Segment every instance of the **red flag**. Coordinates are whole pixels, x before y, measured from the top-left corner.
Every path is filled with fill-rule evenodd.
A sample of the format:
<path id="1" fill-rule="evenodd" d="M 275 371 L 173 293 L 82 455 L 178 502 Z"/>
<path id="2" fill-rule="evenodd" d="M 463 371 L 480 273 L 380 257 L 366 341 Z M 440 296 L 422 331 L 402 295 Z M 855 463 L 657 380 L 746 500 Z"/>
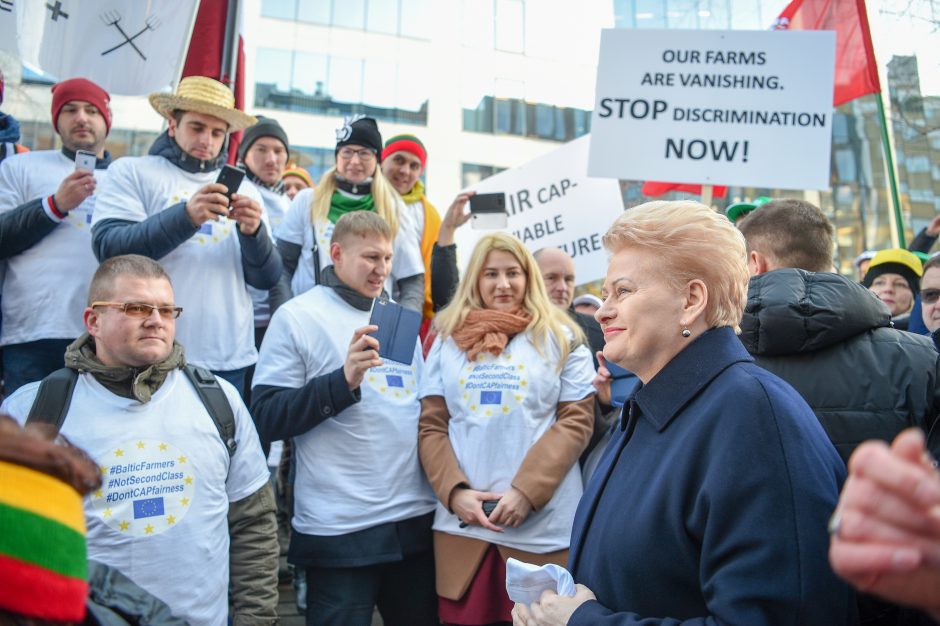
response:
<path id="1" fill-rule="evenodd" d="M 228 76 L 227 68 L 222 68 L 223 51 L 228 8 L 228 0 L 201 0 L 183 70 L 183 76 L 204 76 L 216 79 L 233 88 L 236 108 L 244 112 L 244 45 L 241 3 L 239 3 L 237 25 L 237 60 L 235 77 Z M 230 136 L 229 149 L 229 163 L 234 164 L 242 134 L 240 130 Z"/>
<path id="2" fill-rule="evenodd" d="M 832 30 L 836 32 L 834 107 L 856 98 L 881 91 L 878 73 L 864 0 L 793 0 L 783 11 L 774 24 L 773 29 L 806 30 Z"/>
<path id="3" fill-rule="evenodd" d="M 656 197 L 664 194 L 670 191 L 677 191 L 701 195 L 702 191 L 702 185 L 648 181 L 643 184 L 641 193 L 648 197 Z M 713 186 L 713 198 L 724 198 L 727 193 L 727 186 Z"/>

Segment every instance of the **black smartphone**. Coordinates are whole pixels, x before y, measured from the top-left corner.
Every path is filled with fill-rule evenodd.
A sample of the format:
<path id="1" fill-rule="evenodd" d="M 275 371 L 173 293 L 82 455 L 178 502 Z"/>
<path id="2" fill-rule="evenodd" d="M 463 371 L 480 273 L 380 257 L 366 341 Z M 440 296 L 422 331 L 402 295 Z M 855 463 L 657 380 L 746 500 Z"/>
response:
<path id="1" fill-rule="evenodd" d="M 504 192 L 497 193 L 486 193 L 473 195 L 469 201 L 470 210 L 472 217 L 472 229 L 499 229 L 507 227 L 508 217 L 506 210 L 506 197 Z"/>
<path id="2" fill-rule="evenodd" d="M 481 502 L 483 513 L 488 519 L 492 514 L 499 502 L 499 498 L 495 500 L 485 500 Z M 469 527 L 467 523 L 461 520 L 459 524 L 459 528 L 464 528 Z"/>
<path id="3" fill-rule="evenodd" d="M 227 189 L 226 195 L 230 202 L 232 194 L 236 193 L 240 186 L 245 176 L 245 171 L 239 168 L 228 165 L 224 165 L 221 170 L 217 178 L 216 183 L 224 185 Z"/>

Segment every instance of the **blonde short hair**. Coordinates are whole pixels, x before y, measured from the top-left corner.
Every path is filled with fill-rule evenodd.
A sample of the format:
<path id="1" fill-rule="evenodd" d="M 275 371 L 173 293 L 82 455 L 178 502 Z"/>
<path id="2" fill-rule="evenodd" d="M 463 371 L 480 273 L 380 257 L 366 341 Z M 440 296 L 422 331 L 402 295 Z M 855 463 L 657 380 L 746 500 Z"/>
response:
<path id="1" fill-rule="evenodd" d="M 380 237 L 390 242 L 394 239 L 390 228 L 386 221 L 376 213 L 369 211 L 354 211 L 342 215 L 335 224 L 330 243 L 341 243 L 350 236 L 367 237 Z"/>
<path id="2" fill-rule="evenodd" d="M 746 304 L 749 276 L 745 243 L 743 236 L 725 216 L 700 203 L 692 201 L 655 201 L 642 204 L 627 210 L 615 221 L 603 238 L 604 247 L 613 255 L 626 248 L 647 252 L 654 261 L 652 266 L 667 284 L 677 289 L 683 289 L 691 280 L 698 279 L 704 282 L 709 293 L 704 318 L 710 328 L 728 326 L 740 333 L 739 325 Z"/>
<path id="3" fill-rule="evenodd" d="M 442 338 L 448 337 L 463 324 L 471 310 L 480 310 L 485 308 L 478 286 L 479 280 L 488 254 L 492 251 L 501 251 L 511 254 L 519 263 L 526 277 L 526 285 L 523 308 L 533 316 L 527 328 L 537 351 L 544 356 L 543 345 L 552 337 L 560 350 L 558 369 L 562 368 L 572 348 L 586 340 L 580 328 L 568 315 L 549 300 L 539 268 L 532 254 L 518 239 L 507 233 L 493 232 L 482 237 L 475 246 L 465 273 L 450 304 L 433 318 L 435 327 Z"/>

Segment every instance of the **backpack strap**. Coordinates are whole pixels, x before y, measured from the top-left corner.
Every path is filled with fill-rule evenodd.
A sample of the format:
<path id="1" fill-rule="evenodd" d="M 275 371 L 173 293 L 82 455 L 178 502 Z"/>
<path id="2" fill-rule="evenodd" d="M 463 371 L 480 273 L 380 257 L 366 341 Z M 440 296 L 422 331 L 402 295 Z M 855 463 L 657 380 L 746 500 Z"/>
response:
<path id="1" fill-rule="evenodd" d="M 313 237 L 312 248 L 312 256 L 314 268 L 314 283 L 319 285 L 320 279 L 321 265 L 319 255 L 319 248 L 316 229 L 314 224 L 311 224 L 311 228 Z"/>
<path id="2" fill-rule="evenodd" d="M 78 371 L 64 367 L 46 376 L 41 383 L 25 423 L 44 423 L 51 424 L 56 430 L 60 430 L 70 405 L 78 375 Z"/>
<path id="3" fill-rule="evenodd" d="M 231 458 L 237 449 L 237 443 L 235 437 L 235 421 L 234 414 L 226 396 L 214 374 L 204 368 L 186 365 L 184 371 L 187 377 L 192 384 L 213 421 L 228 451 Z"/>

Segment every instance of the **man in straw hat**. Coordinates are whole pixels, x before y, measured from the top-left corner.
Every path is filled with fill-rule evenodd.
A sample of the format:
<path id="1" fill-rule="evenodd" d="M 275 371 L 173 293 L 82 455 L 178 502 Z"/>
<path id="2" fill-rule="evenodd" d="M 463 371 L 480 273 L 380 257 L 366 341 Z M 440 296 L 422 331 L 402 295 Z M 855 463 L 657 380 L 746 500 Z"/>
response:
<path id="1" fill-rule="evenodd" d="M 6 394 L 25 384 L 40 379 L 62 366 L 66 346 L 83 332 L 80 317 L 89 283 L 98 263 L 91 251 L 89 227 L 95 204 L 97 185 L 103 183 L 109 173 L 110 156 L 103 147 L 111 125 L 109 94 L 96 84 L 82 78 L 72 78 L 52 86 L 51 120 L 62 141 L 62 150 L 34 151 L 5 159 L 0 166 L 0 258 L 7 260 L 7 270 L 2 282 L 2 329 L 0 343 L 3 347 Z M 97 159 L 78 168 L 75 152 L 80 150 L 94 154 Z"/>
<path id="2" fill-rule="evenodd" d="M 93 222 L 93 247 L 99 260 L 133 252 L 159 260 L 171 277 L 180 303 L 193 313 L 178 327 L 178 338 L 187 348 L 188 361 L 213 371 L 243 391 L 246 371 L 257 359 L 253 326 L 253 306 L 246 286 L 267 290 L 275 285 L 281 273 L 281 259 L 272 241 L 257 189 L 246 180 L 229 199 L 226 187 L 215 182 L 227 157 L 226 141 L 228 134 L 251 126 L 257 119 L 236 109 L 231 89 L 207 77 L 189 76 L 181 81 L 175 93 L 151 93 L 150 101 L 155 110 L 168 120 L 168 129 L 155 141 L 148 156 L 118 160 L 107 185 L 102 187 Z"/>

